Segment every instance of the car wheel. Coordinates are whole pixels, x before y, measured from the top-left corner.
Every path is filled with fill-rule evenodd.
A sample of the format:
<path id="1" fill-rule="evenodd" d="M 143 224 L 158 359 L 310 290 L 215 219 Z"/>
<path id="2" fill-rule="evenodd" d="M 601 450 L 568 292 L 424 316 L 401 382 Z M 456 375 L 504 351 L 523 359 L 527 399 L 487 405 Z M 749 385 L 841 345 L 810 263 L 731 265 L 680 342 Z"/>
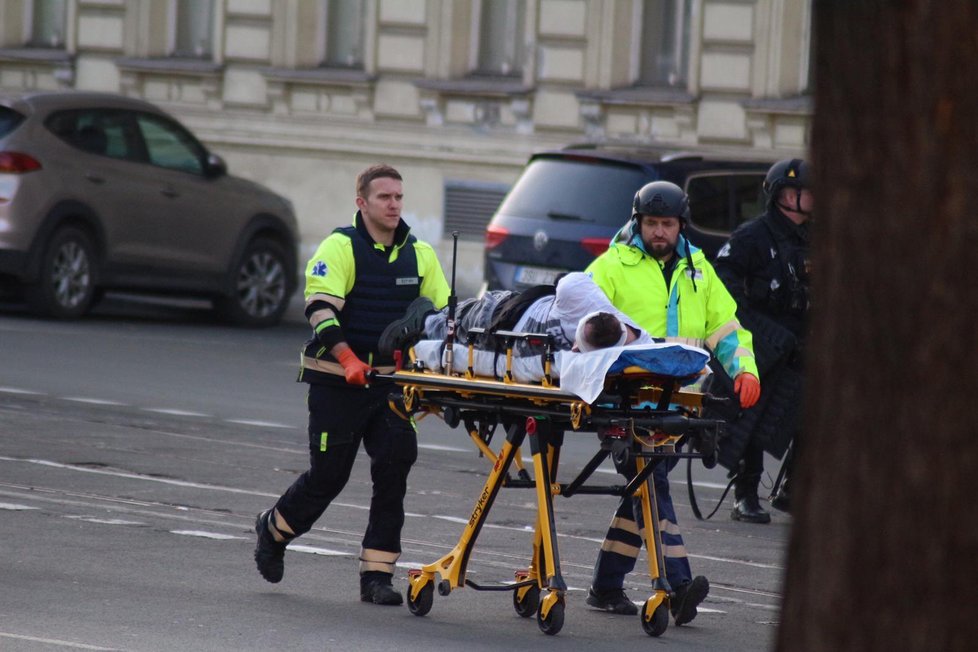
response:
<path id="1" fill-rule="evenodd" d="M 215 305 L 224 319 L 236 325 L 251 327 L 265 327 L 278 323 L 287 307 L 290 296 L 287 268 L 289 259 L 283 247 L 275 241 L 260 237 L 249 244 L 233 269 L 232 294 L 219 298 Z"/>
<path id="2" fill-rule="evenodd" d="M 96 293 L 95 248 L 91 238 L 85 231 L 72 227 L 58 229 L 47 244 L 42 257 L 38 282 L 26 287 L 26 297 L 31 308 L 37 313 L 61 319 L 70 319 L 82 316 L 91 308 Z"/>

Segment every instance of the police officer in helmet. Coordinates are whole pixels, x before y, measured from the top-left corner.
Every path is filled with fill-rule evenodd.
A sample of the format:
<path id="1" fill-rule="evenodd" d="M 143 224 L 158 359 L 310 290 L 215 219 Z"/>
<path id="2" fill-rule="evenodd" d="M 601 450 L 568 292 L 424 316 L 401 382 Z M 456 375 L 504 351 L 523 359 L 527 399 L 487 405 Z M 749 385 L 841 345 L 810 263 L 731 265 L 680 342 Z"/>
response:
<path id="1" fill-rule="evenodd" d="M 739 320 L 753 333 L 756 356 L 765 392 L 756 406 L 735 416 L 728 426 L 727 447 L 720 450 L 720 462 L 735 472 L 735 504 L 730 516 L 735 520 L 754 523 L 768 523 L 771 515 L 760 506 L 758 488 L 763 468 L 764 450 L 779 458 L 787 454 L 785 479 L 772 496 L 772 506 L 785 511 L 790 509 L 790 486 L 791 446 L 798 429 L 801 398 L 801 364 L 810 299 L 809 270 L 809 229 L 814 207 L 809 164 L 800 159 L 786 159 L 773 164 L 762 185 L 767 198 L 765 213 L 740 226 L 718 253 L 715 263 L 716 271 L 737 302 Z"/>

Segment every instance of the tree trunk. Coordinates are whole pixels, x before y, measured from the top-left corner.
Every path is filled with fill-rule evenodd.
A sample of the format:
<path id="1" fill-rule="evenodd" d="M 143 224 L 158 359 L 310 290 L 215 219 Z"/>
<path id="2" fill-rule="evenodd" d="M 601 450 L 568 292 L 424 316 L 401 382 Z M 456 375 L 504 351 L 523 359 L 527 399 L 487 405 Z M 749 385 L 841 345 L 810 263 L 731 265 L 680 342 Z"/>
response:
<path id="1" fill-rule="evenodd" d="M 794 493 L 795 520 L 790 543 L 778 650 L 971 651 L 978 647 L 978 424 L 978 268 L 978 3 L 971 0 L 817 0 L 816 111 L 812 128 L 817 212 L 813 249 L 814 306 L 807 361 L 806 422 Z"/>

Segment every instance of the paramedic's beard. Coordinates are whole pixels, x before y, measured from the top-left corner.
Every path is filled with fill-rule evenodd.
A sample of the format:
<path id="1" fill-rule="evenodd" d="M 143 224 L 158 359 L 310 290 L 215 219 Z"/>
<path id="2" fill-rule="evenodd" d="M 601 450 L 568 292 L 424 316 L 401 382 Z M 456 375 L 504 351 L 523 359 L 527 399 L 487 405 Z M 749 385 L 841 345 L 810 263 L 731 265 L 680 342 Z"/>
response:
<path id="1" fill-rule="evenodd" d="M 661 240 L 646 241 L 645 243 L 646 250 L 652 257 L 658 260 L 665 261 L 669 260 L 672 256 L 676 248 L 676 244 Z"/>

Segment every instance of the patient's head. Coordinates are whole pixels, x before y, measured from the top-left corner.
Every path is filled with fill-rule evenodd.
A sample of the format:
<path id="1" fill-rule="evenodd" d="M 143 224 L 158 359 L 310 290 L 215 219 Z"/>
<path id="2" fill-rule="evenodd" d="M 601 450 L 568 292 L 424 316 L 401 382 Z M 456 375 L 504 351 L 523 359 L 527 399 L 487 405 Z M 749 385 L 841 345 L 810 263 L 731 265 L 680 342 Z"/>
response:
<path id="1" fill-rule="evenodd" d="M 585 316 L 579 323 L 576 335 L 576 347 L 579 351 L 584 352 L 605 348 L 624 345 L 629 339 L 629 332 L 626 326 L 612 313 L 598 311 Z"/>

